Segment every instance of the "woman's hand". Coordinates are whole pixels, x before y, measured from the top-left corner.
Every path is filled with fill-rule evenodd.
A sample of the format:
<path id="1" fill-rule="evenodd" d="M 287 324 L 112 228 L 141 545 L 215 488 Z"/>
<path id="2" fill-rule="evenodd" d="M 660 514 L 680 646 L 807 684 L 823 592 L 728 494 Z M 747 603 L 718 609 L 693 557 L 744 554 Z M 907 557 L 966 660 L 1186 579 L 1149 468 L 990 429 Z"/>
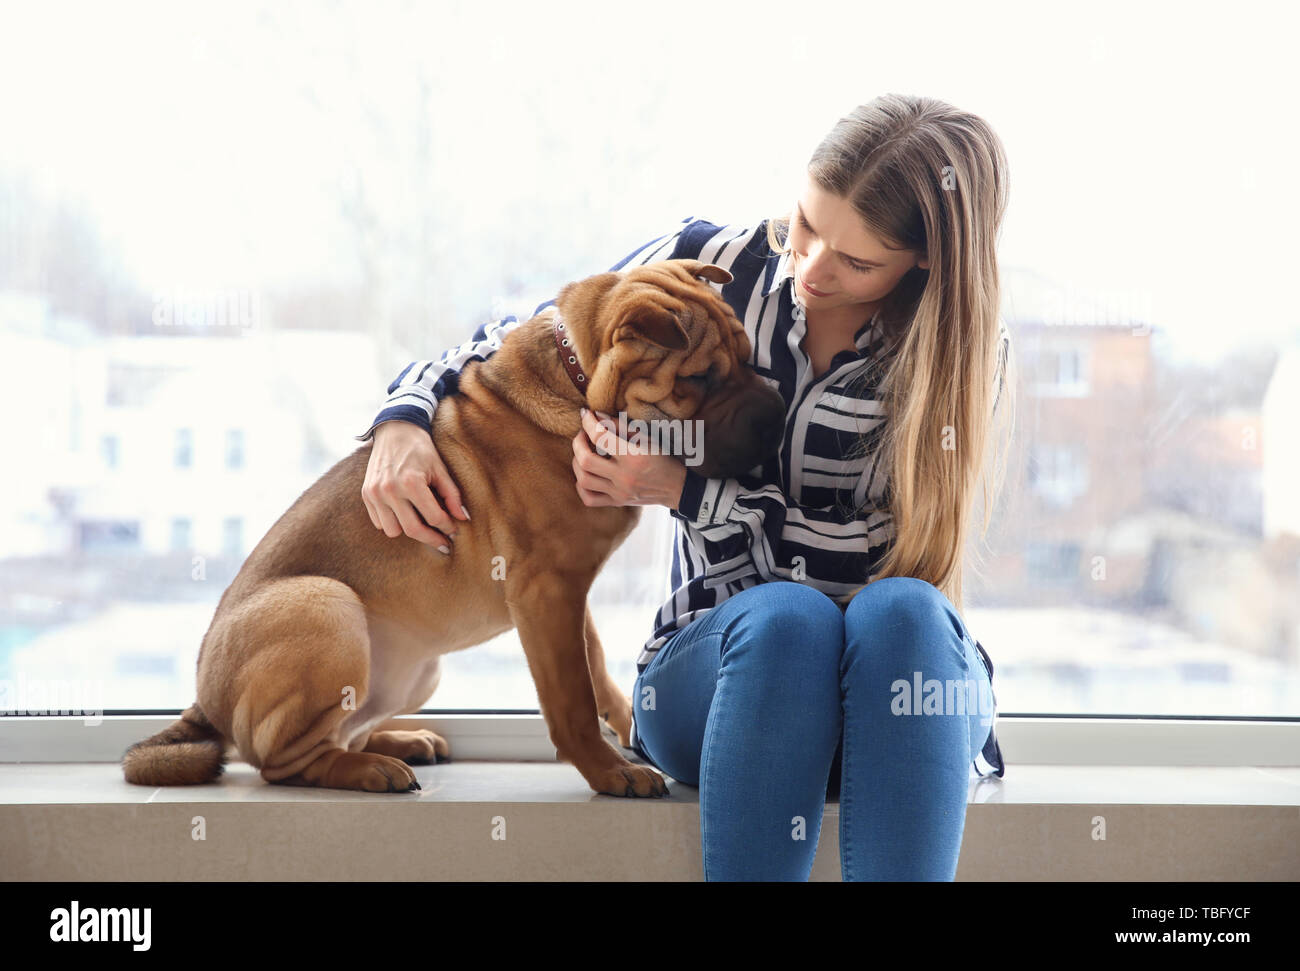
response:
<path id="1" fill-rule="evenodd" d="M 652 454 L 636 443 L 622 439 L 613 431 L 601 424 L 600 418 L 613 424 L 609 416 L 583 408 L 582 414 L 583 427 L 573 440 L 573 465 L 578 493 L 586 506 L 662 505 L 675 510 L 681 497 L 687 470 L 681 459 L 670 455 Z M 610 454 L 603 456 L 594 451 L 593 444 Z"/>
<path id="2" fill-rule="evenodd" d="M 428 431 L 410 422 L 392 420 L 381 423 L 375 430 L 372 449 L 362 490 L 362 497 L 373 524 L 391 538 L 404 534 L 450 554 L 449 539 L 456 535 L 457 521 L 439 504 L 438 495 L 458 519 L 469 520 L 469 514 L 464 508 L 459 491 L 435 447 Z"/>

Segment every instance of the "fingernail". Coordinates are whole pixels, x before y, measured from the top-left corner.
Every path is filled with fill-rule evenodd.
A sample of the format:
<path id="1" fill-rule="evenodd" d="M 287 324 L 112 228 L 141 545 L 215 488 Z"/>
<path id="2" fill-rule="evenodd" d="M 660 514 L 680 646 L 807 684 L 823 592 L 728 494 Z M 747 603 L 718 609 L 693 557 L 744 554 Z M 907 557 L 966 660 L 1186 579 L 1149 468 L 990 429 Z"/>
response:
<path id="1" fill-rule="evenodd" d="M 580 409 L 580 414 L 584 416 L 587 414 L 588 410 L 585 406 Z"/>
<path id="2" fill-rule="evenodd" d="M 466 520 L 470 520 L 470 515 L 467 510 L 462 504 L 461 506 L 462 512 L 466 519 Z"/>
<path id="3" fill-rule="evenodd" d="M 450 549 L 446 545 L 442 545 L 438 547 L 439 551 L 445 554 L 450 554 Z"/>

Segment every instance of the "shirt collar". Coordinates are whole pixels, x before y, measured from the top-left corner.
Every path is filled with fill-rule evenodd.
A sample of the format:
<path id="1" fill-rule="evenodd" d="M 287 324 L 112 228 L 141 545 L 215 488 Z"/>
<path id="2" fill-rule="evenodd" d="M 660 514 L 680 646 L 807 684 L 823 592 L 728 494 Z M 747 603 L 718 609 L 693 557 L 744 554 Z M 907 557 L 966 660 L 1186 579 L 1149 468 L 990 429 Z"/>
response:
<path id="1" fill-rule="evenodd" d="M 793 269 L 789 251 L 781 253 L 773 253 L 768 258 L 769 271 L 772 275 L 771 282 L 763 292 L 763 296 L 767 297 L 780 288 L 784 281 L 793 277 Z"/>

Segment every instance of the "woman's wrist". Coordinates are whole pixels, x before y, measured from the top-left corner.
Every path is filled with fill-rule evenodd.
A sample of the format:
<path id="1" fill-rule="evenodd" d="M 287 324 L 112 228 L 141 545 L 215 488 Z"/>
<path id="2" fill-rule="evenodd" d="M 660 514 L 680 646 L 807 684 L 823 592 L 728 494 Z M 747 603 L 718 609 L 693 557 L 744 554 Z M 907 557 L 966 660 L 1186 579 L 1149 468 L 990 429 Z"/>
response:
<path id="1" fill-rule="evenodd" d="M 642 505 L 648 504 L 661 505 L 673 511 L 678 509 L 685 485 L 687 473 L 685 465 L 679 460 L 667 456 L 663 461 L 662 469 L 656 469 L 654 475 L 641 479 L 642 487 L 637 490 L 633 502 Z"/>
<path id="2" fill-rule="evenodd" d="M 669 510 L 677 511 L 687 478 L 687 467 L 681 461 L 673 461 L 673 467 L 674 473 L 672 477 L 668 496 L 664 499 L 663 503 Z"/>

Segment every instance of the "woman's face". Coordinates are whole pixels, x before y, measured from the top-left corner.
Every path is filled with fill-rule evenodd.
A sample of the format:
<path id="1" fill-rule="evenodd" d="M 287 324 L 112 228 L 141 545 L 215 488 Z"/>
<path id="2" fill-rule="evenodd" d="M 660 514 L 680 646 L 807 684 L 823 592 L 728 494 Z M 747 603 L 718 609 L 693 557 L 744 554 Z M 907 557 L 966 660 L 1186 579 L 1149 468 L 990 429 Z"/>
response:
<path id="1" fill-rule="evenodd" d="M 845 198 L 826 192 L 809 177 L 791 215 L 789 241 L 798 296 L 809 310 L 825 311 L 862 304 L 875 304 L 890 293 L 904 274 L 915 265 L 928 270 L 929 262 L 911 250 L 891 250 L 869 230 Z"/>

